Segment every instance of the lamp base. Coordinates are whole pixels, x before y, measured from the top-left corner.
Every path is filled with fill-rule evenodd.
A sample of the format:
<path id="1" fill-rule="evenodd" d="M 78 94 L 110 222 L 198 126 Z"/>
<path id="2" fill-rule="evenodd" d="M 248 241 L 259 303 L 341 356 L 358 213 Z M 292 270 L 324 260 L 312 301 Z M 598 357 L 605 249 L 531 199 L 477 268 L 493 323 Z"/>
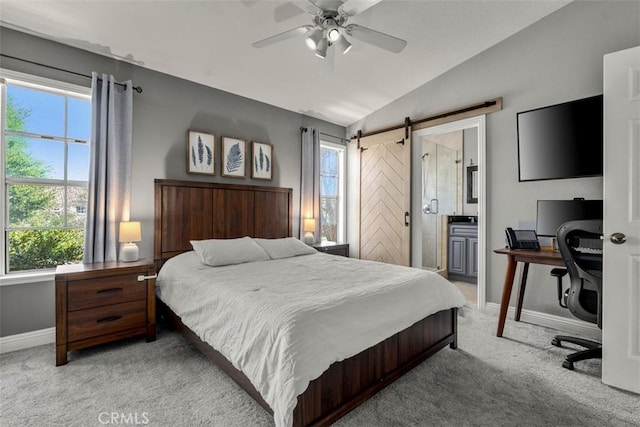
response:
<path id="1" fill-rule="evenodd" d="M 124 262 L 131 262 L 139 260 L 139 249 L 135 243 L 126 243 L 121 250 L 120 256 L 120 260 Z"/>
<path id="2" fill-rule="evenodd" d="M 312 232 L 306 232 L 304 237 L 304 241 L 306 244 L 310 244 L 314 243 L 315 240 L 314 235 Z"/>

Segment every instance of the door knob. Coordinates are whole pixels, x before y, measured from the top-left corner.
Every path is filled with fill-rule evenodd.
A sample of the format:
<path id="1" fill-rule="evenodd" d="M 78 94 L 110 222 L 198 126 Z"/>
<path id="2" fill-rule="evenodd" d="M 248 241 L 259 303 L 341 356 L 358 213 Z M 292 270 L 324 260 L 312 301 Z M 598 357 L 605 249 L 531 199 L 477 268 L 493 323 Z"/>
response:
<path id="1" fill-rule="evenodd" d="M 616 232 L 617 233 L 613 233 L 610 238 L 611 242 L 615 244 L 622 244 L 626 242 L 626 235 L 622 233 Z"/>

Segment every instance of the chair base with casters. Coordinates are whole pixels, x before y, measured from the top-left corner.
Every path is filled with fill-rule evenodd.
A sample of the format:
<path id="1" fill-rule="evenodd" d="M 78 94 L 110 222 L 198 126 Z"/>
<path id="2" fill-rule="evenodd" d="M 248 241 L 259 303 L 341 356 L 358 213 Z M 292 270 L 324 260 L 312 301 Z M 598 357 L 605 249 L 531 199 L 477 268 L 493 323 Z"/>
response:
<path id="1" fill-rule="evenodd" d="M 602 244 L 603 237 L 602 226 L 602 220 L 580 220 L 567 222 L 560 226 L 557 233 L 559 249 L 570 279 L 570 286 L 566 291 L 562 291 L 562 283 L 563 269 L 554 269 L 552 275 L 557 277 L 558 287 L 558 300 L 560 305 L 569 309 L 572 315 L 579 319 L 596 324 L 601 328 L 602 320 Z M 583 360 L 597 358 L 602 358 L 602 344 L 598 342 L 581 338 L 561 335 L 556 335 L 551 344 L 560 348 L 564 342 L 578 345 L 587 349 L 567 355 L 561 366 L 570 370 L 574 370 L 574 363 Z"/>
<path id="2" fill-rule="evenodd" d="M 598 342 L 575 337 L 560 335 L 556 335 L 552 341 L 552 345 L 558 347 L 562 347 L 562 342 L 566 342 L 582 346 L 586 348 L 586 350 L 579 351 L 566 356 L 565 360 L 562 364 L 563 367 L 570 370 L 574 370 L 574 363 L 583 360 L 598 358 L 602 358 L 602 345 Z"/>

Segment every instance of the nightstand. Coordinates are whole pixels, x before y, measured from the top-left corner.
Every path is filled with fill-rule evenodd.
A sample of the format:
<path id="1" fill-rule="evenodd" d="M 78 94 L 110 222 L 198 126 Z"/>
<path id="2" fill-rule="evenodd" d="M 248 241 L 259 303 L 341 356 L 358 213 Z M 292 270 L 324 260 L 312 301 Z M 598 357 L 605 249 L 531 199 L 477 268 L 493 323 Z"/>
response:
<path id="1" fill-rule="evenodd" d="M 155 265 L 147 261 L 142 260 L 134 262 L 117 262 L 65 265 L 57 266 L 55 280 L 56 318 L 56 366 L 67 364 L 67 351 L 88 347 L 138 335 L 145 335 L 147 342 L 155 341 Z"/>
<path id="2" fill-rule="evenodd" d="M 349 243 L 343 244 L 338 244 L 334 242 L 317 242 L 310 245 L 318 251 L 329 254 L 342 256 L 349 257 Z"/>

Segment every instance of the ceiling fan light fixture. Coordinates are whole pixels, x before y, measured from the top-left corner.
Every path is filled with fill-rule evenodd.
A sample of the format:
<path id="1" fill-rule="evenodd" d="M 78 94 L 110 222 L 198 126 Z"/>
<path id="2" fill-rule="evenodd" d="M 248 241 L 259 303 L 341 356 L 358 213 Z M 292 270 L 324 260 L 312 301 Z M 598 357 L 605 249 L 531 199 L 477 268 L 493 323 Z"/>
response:
<path id="1" fill-rule="evenodd" d="M 342 52 L 343 55 L 347 53 L 352 47 L 352 44 L 345 38 L 347 37 L 342 36 L 335 44 L 339 47 Z"/>
<path id="2" fill-rule="evenodd" d="M 308 47 L 312 50 L 316 50 L 321 40 L 323 40 L 323 33 L 322 29 L 316 28 L 305 40 L 306 43 Z"/>
<path id="3" fill-rule="evenodd" d="M 341 37 L 341 35 L 337 27 L 333 27 L 328 29 L 327 33 L 327 37 L 330 42 L 334 43 L 338 41 Z"/>
<path id="4" fill-rule="evenodd" d="M 318 43 L 317 47 L 315 51 L 315 55 L 320 58 L 324 59 L 326 56 L 326 54 L 328 46 L 328 42 L 326 38 L 322 38 Z"/>

